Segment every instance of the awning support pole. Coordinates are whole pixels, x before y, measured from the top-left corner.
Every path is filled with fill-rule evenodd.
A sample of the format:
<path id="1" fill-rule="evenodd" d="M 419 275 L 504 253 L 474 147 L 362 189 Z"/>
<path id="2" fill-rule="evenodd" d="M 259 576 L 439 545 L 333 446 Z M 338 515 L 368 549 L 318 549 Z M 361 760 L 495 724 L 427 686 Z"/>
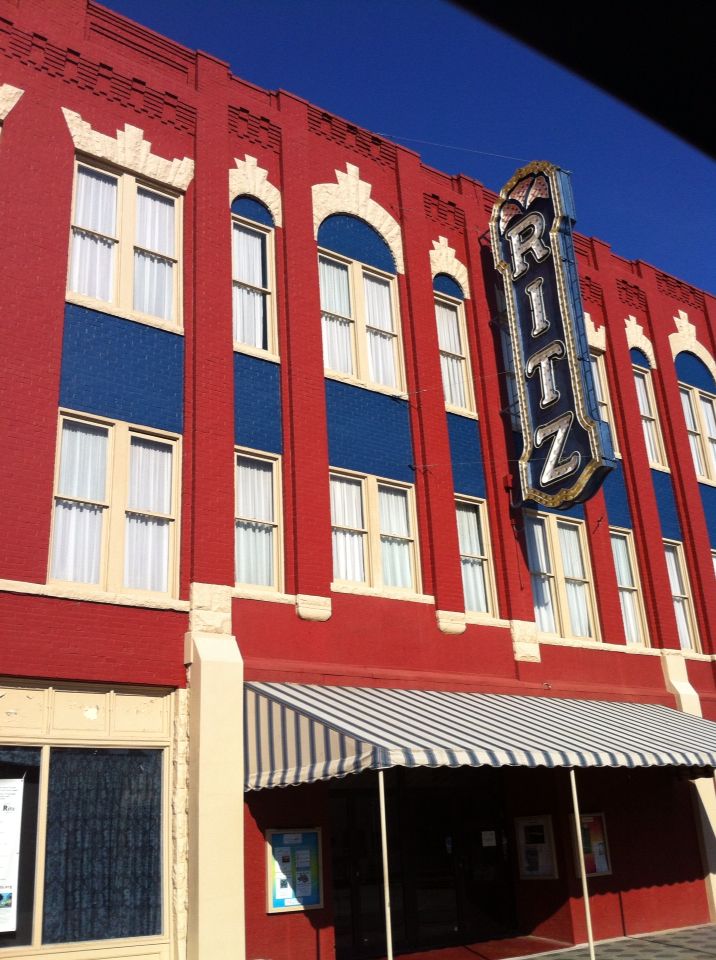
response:
<path id="1" fill-rule="evenodd" d="M 389 873 L 387 838 L 386 812 L 384 778 L 384 770 L 378 770 L 381 841 L 384 899 L 387 960 L 393 960 L 393 952 Z"/>
<path id="2" fill-rule="evenodd" d="M 594 940 L 592 926 L 590 905 L 581 828 L 581 820 L 579 807 L 575 772 L 574 768 L 570 768 L 570 779 L 574 813 L 575 829 L 580 869 L 587 934 L 590 960 L 595 960 Z"/>

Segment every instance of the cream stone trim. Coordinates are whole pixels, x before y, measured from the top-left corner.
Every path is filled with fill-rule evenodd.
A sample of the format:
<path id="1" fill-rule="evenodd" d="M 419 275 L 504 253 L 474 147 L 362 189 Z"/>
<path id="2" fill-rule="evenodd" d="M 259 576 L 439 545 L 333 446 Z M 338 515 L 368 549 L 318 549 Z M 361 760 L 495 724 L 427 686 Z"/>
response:
<path id="1" fill-rule="evenodd" d="M 6 83 L 0 85 L 0 125 L 6 119 L 10 112 L 18 102 L 25 92 L 21 89 Z"/>
<path id="2" fill-rule="evenodd" d="M 511 629 L 511 621 L 500 618 L 486 612 L 474 611 L 466 611 L 465 614 L 466 623 L 469 625 L 478 625 L 491 626 L 506 629 Z"/>
<path id="3" fill-rule="evenodd" d="M 299 618 L 305 620 L 321 622 L 328 620 L 331 616 L 332 612 L 332 603 L 329 597 L 306 595 L 296 595 L 296 613 Z"/>
<path id="4" fill-rule="evenodd" d="M 194 175 L 194 161 L 187 157 L 168 160 L 151 152 L 151 142 L 144 139 L 143 129 L 125 123 L 124 130 L 118 130 L 115 138 L 95 131 L 88 122 L 83 120 L 80 114 L 63 107 L 62 111 L 68 126 L 76 150 L 131 171 L 135 173 L 181 191 L 186 190 Z"/>
<path id="5" fill-rule="evenodd" d="M 232 632 L 232 590 L 230 586 L 193 582 L 190 587 L 189 629 L 185 638 L 185 664 L 191 664 L 193 660 L 193 637 L 199 635 L 213 635 L 230 636 Z"/>
<path id="6" fill-rule="evenodd" d="M 188 908 L 188 796 L 189 774 L 188 711 L 189 700 L 187 691 L 179 688 L 174 695 L 175 709 L 172 778 L 172 828 L 173 850 L 171 869 L 171 888 L 174 935 L 176 949 L 175 960 L 186 960 L 186 948 Z"/>
<path id="7" fill-rule="evenodd" d="M 697 356 L 708 368 L 712 376 L 716 381 L 716 362 L 708 350 L 697 339 L 695 325 L 690 322 L 687 313 L 680 309 L 673 318 L 678 331 L 668 336 L 673 358 L 682 352 L 687 351 Z"/>
<path id="8" fill-rule="evenodd" d="M 509 620 L 513 646 L 514 660 L 528 662 L 541 662 L 540 643 L 536 623 L 533 621 Z"/>
<path id="9" fill-rule="evenodd" d="M 606 353 L 606 330 L 604 325 L 597 328 L 589 312 L 584 312 L 584 318 L 588 342 L 589 346 L 602 353 Z"/>
<path id="10" fill-rule="evenodd" d="M 347 162 L 345 172 L 335 169 L 337 184 L 326 183 L 312 185 L 314 234 L 317 240 L 319 225 L 330 215 L 340 213 L 351 214 L 362 219 L 372 226 L 382 237 L 388 245 L 393 256 L 397 273 L 404 273 L 404 260 L 401 233 L 399 224 L 388 212 L 370 197 L 372 185 L 360 179 L 359 168 Z"/>
<path id="11" fill-rule="evenodd" d="M 444 633 L 450 635 L 460 635 L 466 631 L 466 616 L 463 612 L 436 610 L 436 619 L 439 629 Z"/>
<path id="12" fill-rule="evenodd" d="M 235 158 L 236 169 L 229 169 L 229 201 L 230 205 L 239 195 L 247 194 L 252 196 L 264 203 L 271 213 L 276 227 L 282 227 L 282 204 L 280 191 L 268 179 L 268 171 L 258 165 L 257 159 L 245 153 L 245 160 Z"/>
<path id="13" fill-rule="evenodd" d="M 662 649 L 660 653 L 665 683 L 667 690 L 674 695 L 679 710 L 691 715 L 701 717 L 702 713 L 699 694 L 692 685 L 689 680 L 686 662 L 680 651 L 667 649 Z"/>
<path id="14" fill-rule="evenodd" d="M 331 587 L 331 592 L 375 597 L 434 605 L 435 601 L 434 596 L 410 592 L 406 590 L 384 587 L 371 587 L 364 583 L 358 583 L 354 584 L 345 582 L 333 581 Z"/>
<path id="15" fill-rule="evenodd" d="M 628 315 L 625 319 L 625 327 L 628 349 L 638 349 L 645 354 L 652 369 L 656 369 L 657 365 L 653 346 L 651 342 L 645 334 L 642 326 L 638 323 L 637 318 L 632 315 Z"/>
<path id="16" fill-rule="evenodd" d="M 188 612 L 190 608 L 189 602 L 175 599 L 163 599 L 155 596 L 145 597 L 140 594 L 126 594 L 85 589 L 82 584 L 71 585 L 41 584 L 30 582 L 0 579 L 0 593 L 4 592 L 35 595 L 61 599 L 78 600 L 115 605 Z"/>
<path id="17" fill-rule="evenodd" d="M 464 299 L 470 299 L 470 290 L 468 274 L 466 266 L 456 257 L 454 248 L 450 247 L 447 238 L 439 236 L 437 241 L 432 241 L 433 248 L 430 252 L 431 274 L 433 278 L 440 273 L 444 273 L 454 278 L 462 288 Z"/>
<path id="18" fill-rule="evenodd" d="M 232 588 L 232 596 L 239 599 L 253 600 L 283 604 L 295 605 L 297 596 L 284 593 L 267 588 L 262 588 L 259 586 L 249 586 L 244 585 Z"/>

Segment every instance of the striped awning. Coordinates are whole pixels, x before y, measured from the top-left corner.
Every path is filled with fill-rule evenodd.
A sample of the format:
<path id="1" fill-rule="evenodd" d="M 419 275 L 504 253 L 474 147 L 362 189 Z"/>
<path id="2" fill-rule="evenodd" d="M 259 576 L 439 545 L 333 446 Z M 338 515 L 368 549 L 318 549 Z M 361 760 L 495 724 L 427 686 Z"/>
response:
<path id="1" fill-rule="evenodd" d="M 716 724 L 660 705 L 479 693 L 250 682 L 245 684 L 246 790 L 255 790 L 340 777 L 370 769 L 386 769 L 394 766 L 417 767 L 501 766 L 554 767 L 646 767 L 653 766 L 716 767 Z"/>

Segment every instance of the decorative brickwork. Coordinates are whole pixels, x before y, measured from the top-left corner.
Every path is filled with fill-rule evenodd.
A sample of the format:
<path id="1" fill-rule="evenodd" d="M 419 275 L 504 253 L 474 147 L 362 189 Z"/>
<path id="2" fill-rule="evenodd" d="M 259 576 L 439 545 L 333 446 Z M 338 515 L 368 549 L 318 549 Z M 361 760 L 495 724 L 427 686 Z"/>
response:
<path id="1" fill-rule="evenodd" d="M 373 134 L 328 113 L 309 106 L 308 113 L 308 129 L 313 133 L 340 145 L 362 157 L 370 159 L 384 166 L 392 167 L 395 165 L 396 149 L 394 145 Z"/>
<path id="2" fill-rule="evenodd" d="M 440 236 L 437 241 L 432 242 L 433 248 L 430 252 L 430 259 L 432 276 L 434 277 L 439 273 L 444 273 L 454 278 L 459 284 L 466 299 L 470 299 L 470 288 L 468 274 L 466 267 L 455 255 L 455 250 L 449 246 L 447 238 Z"/>
<path id="3" fill-rule="evenodd" d="M 229 107 L 229 131 L 243 140 L 272 151 L 278 153 L 281 145 L 281 130 L 267 118 L 255 116 L 246 108 Z"/>
<path id="4" fill-rule="evenodd" d="M 236 169 L 229 170 L 229 199 L 230 203 L 239 195 L 246 194 L 256 198 L 264 203 L 273 216 L 275 226 L 282 227 L 282 209 L 280 192 L 268 179 L 267 171 L 258 165 L 256 158 L 246 154 L 244 160 L 235 158 Z"/>
<path id="5" fill-rule="evenodd" d="M 589 276 L 580 276 L 580 287 L 582 298 L 587 301 L 597 304 L 603 307 L 604 302 L 603 295 L 603 288 Z"/>
<path id="6" fill-rule="evenodd" d="M 656 369 L 656 360 L 653 346 L 651 342 L 644 333 L 643 327 L 638 323 L 636 317 L 630 315 L 625 318 L 625 327 L 628 347 L 631 349 L 637 349 L 644 353 L 649 361 L 651 367 Z"/>
<path id="7" fill-rule="evenodd" d="M 617 287 L 618 295 L 621 302 L 629 306 L 643 310 L 646 310 L 646 299 L 644 293 L 638 286 L 631 284 L 623 280 L 617 280 Z"/>
<path id="8" fill-rule="evenodd" d="M 464 230 L 465 221 L 463 212 L 453 201 L 445 201 L 435 194 L 424 194 L 424 207 L 426 216 L 434 222 L 446 227 L 457 230 L 461 232 Z"/>
<path id="9" fill-rule="evenodd" d="M 704 310 L 704 301 L 702 293 L 686 283 L 675 278 L 662 273 L 657 273 L 656 278 L 659 291 L 665 295 L 690 308 Z"/>

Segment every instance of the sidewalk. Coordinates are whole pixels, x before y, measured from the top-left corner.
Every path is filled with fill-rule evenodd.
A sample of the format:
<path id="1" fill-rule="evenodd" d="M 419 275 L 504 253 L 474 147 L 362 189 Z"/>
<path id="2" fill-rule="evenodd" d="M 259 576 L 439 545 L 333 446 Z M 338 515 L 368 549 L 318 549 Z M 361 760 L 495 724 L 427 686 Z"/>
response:
<path id="1" fill-rule="evenodd" d="M 595 946 L 595 960 L 706 960 L 706 958 L 716 958 L 716 925 L 711 924 L 663 933 L 649 934 L 598 943 Z M 589 953 L 587 947 L 578 948 L 540 954 L 535 956 L 535 960 L 589 960 Z"/>

